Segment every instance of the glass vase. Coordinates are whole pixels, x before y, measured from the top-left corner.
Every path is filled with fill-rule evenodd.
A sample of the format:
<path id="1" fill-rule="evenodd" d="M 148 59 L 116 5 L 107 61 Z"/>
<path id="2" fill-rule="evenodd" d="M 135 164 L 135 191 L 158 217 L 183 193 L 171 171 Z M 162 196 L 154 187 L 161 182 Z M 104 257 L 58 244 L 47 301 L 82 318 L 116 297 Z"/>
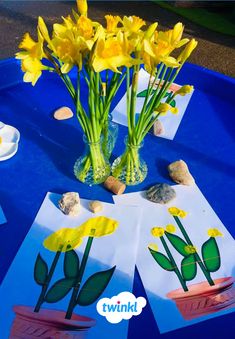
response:
<path id="1" fill-rule="evenodd" d="M 109 161 L 105 156 L 103 152 L 102 145 L 102 138 L 97 142 L 89 142 L 86 136 L 84 134 L 83 140 L 85 144 L 85 151 L 83 155 L 79 157 L 75 163 L 74 168 L 74 173 L 76 178 L 82 182 L 86 184 L 91 185 L 99 184 L 105 181 L 108 176 L 109 176 L 111 167 Z"/>
<path id="2" fill-rule="evenodd" d="M 102 132 L 103 137 L 102 146 L 103 152 L 106 158 L 109 159 L 110 159 L 111 155 L 116 143 L 118 135 L 118 132 L 119 128 L 117 123 L 113 122 L 111 113 L 110 115 L 109 113 L 107 122 L 103 130 L 103 134 Z"/>
<path id="3" fill-rule="evenodd" d="M 140 154 L 141 149 L 143 146 L 143 142 L 137 145 L 135 145 L 129 142 L 128 137 L 125 140 L 126 147 L 124 152 L 120 157 L 116 158 L 112 165 L 112 175 L 127 185 L 135 185 L 139 184 L 145 180 L 148 170 L 146 162 L 142 158 Z"/>

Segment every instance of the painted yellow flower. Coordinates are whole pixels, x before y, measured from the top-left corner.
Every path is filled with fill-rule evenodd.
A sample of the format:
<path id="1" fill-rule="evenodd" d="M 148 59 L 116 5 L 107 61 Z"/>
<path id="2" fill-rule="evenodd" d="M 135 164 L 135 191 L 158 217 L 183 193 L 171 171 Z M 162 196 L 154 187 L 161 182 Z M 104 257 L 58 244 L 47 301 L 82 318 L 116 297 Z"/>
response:
<path id="1" fill-rule="evenodd" d="M 195 39 L 191 39 L 189 43 L 188 42 L 184 49 L 180 54 L 177 59 L 178 62 L 183 63 L 187 60 L 193 51 L 196 47 L 198 43 Z"/>
<path id="2" fill-rule="evenodd" d="M 186 247 L 184 248 L 187 253 L 189 254 L 193 254 L 197 252 L 197 248 L 196 247 L 191 245 L 186 245 L 188 246 L 184 246 Z"/>
<path id="3" fill-rule="evenodd" d="M 87 16 L 88 7 L 87 2 L 87 0 L 77 0 L 77 4 L 78 12 L 82 15 Z"/>
<path id="4" fill-rule="evenodd" d="M 78 227 L 74 228 L 63 228 L 53 233 L 44 240 L 43 245 L 45 248 L 53 252 L 58 252 L 56 251 L 64 252 L 72 250 L 81 245 L 82 241 L 82 236 L 81 232 Z"/>
<path id="5" fill-rule="evenodd" d="M 208 229 L 208 236 L 213 237 L 221 236 L 222 238 L 223 234 L 224 233 L 222 233 L 216 228 L 210 228 L 212 229 Z"/>
<path id="6" fill-rule="evenodd" d="M 169 233 L 175 233 L 176 232 L 176 228 L 175 225 L 171 224 L 167 224 L 169 225 L 166 225 L 166 231 Z"/>
<path id="7" fill-rule="evenodd" d="M 0 145 L 4 142 L 1 140 L 3 140 L 1 136 L 0 137 Z"/>
<path id="8" fill-rule="evenodd" d="M 128 32 L 129 33 L 137 33 L 140 29 L 141 28 L 146 25 L 145 21 L 139 17 L 137 16 L 128 16 L 130 17 L 124 16 L 122 23 L 123 23 L 124 31 Z"/>
<path id="9" fill-rule="evenodd" d="M 160 103 L 156 109 L 155 110 L 156 112 L 161 114 L 162 115 L 166 115 L 168 111 L 169 111 L 174 114 L 177 114 L 178 112 L 178 108 L 174 107 L 173 107 L 167 103 Z"/>
<path id="10" fill-rule="evenodd" d="M 188 213 L 176 207 L 172 207 L 168 209 L 168 211 L 172 216 L 176 216 L 179 217 L 184 218 L 186 217 Z"/>
<path id="11" fill-rule="evenodd" d="M 164 235 L 165 231 L 163 227 L 154 227 L 153 229 L 152 227 L 151 234 L 155 237 L 162 237 Z"/>
<path id="12" fill-rule="evenodd" d="M 183 86 L 178 90 L 176 91 L 174 95 L 186 96 L 184 95 L 191 93 L 194 88 L 194 87 L 189 85 L 185 85 Z"/>
<path id="13" fill-rule="evenodd" d="M 117 25 L 118 25 L 119 22 L 121 22 L 121 18 L 118 16 L 107 15 L 105 16 L 106 22 L 106 27 L 107 33 L 115 33 L 118 29 Z"/>
<path id="14" fill-rule="evenodd" d="M 152 250 L 157 252 L 158 251 L 158 247 L 157 244 L 153 243 L 150 243 L 148 246 L 148 248 Z"/>
<path id="15" fill-rule="evenodd" d="M 116 220 L 108 218 L 103 216 L 98 216 L 100 217 L 91 218 L 89 219 L 78 228 L 80 233 L 84 237 L 86 236 L 91 237 L 100 237 L 108 235 L 114 233 L 118 225 L 118 223 Z"/>
<path id="16" fill-rule="evenodd" d="M 126 39 L 123 33 L 119 32 L 117 37 L 109 37 L 106 41 L 103 37 L 97 40 L 96 48 L 93 55 L 92 61 L 92 65 L 95 71 L 98 72 L 108 69 L 112 70 L 114 72 L 119 72 L 118 67 L 124 66 L 131 67 L 136 61 L 131 56 L 131 49 L 129 43 Z"/>

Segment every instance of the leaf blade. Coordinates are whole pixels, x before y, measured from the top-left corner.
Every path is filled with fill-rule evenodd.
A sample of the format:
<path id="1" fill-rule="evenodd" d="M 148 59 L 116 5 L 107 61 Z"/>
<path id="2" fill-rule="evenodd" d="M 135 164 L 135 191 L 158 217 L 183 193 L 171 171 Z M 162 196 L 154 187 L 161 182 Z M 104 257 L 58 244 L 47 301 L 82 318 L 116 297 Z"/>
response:
<path id="1" fill-rule="evenodd" d="M 153 250 L 149 248 L 149 250 L 155 260 L 159 265 L 160 266 L 164 269 L 168 271 L 173 271 L 174 269 L 174 268 L 170 260 L 163 254 L 159 252 Z"/>
<path id="2" fill-rule="evenodd" d="M 165 233 L 165 234 L 168 239 L 172 245 L 181 255 L 186 256 L 190 255 L 191 254 L 187 252 L 186 249 L 188 245 L 185 241 L 178 236 L 174 234 L 166 232 Z"/>
<path id="3" fill-rule="evenodd" d="M 217 271 L 220 267 L 221 263 L 221 260 L 218 246 L 214 237 L 210 237 L 202 246 L 202 255 L 203 261 L 208 271 L 213 272 Z"/>
<path id="4" fill-rule="evenodd" d="M 79 258 L 77 254 L 74 250 L 69 251 L 65 252 L 64 259 L 64 274 L 66 278 L 74 278 L 78 277 L 79 271 Z"/>
<path id="5" fill-rule="evenodd" d="M 184 280 L 189 281 L 195 278 L 197 273 L 197 263 L 194 255 L 192 254 L 183 259 L 181 263 L 181 269 L 182 275 L 184 279 Z"/>
<path id="6" fill-rule="evenodd" d="M 99 298 L 99 297 L 103 292 L 107 286 L 112 277 L 116 267 L 115 265 L 114 267 L 108 270 L 100 272 L 94 274 L 90 277 L 87 280 L 83 285 L 79 293 L 77 300 L 77 304 L 81 305 L 82 306 L 87 306 L 91 304 Z"/>
<path id="7" fill-rule="evenodd" d="M 47 264 L 40 254 L 41 253 L 39 253 L 36 260 L 34 268 L 34 279 L 37 284 L 41 285 L 41 286 L 45 284 L 48 272 L 48 268 Z"/>
<path id="8" fill-rule="evenodd" d="M 63 278 L 54 283 L 47 293 L 45 297 L 45 301 L 48 303 L 55 303 L 64 298 L 69 292 L 74 285 L 75 281 L 75 279 L 67 278 Z"/>

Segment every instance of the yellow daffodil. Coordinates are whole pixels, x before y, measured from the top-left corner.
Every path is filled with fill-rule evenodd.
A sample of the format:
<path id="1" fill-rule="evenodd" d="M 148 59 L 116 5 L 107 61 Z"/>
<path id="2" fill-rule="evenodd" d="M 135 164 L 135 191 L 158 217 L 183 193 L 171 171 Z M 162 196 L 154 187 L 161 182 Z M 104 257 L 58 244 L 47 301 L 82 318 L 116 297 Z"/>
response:
<path id="1" fill-rule="evenodd" d="M 156 109 L 155 110 L 156 112 L 162 114 L 160 115 L 165 115 L 169 111 L 174 114 L 177 114 L 178 112 L 178 108 L 174 107 L 173 108 L 170 104 L 166 103 L 160 103 Z"/>
<path id="2" fill-rule="evenodd" d="M 188 42 L 184 49 L 180 54 L 177 59 L 178 62 L 183 63 L 187 60 L 193 51 L 196 47 L 198 43 L 195 39 L 191 39 L 189 43 Z"/>
<path id="3" fill-rule="evenodd" d="M 162 237 L 164 235 L 165 231 L 163 227 L 154 227 L 153 229 L 152 227 L 151 234 L 155 237 Z"/>
<path id="4" fill-rule="evenodd" d="M 148 248 L 152 250 L 157 252 L 158 251 L 158 247 L 157 244 L 153 243 L 150 243 L 148 246 Z"/>
<path id="5" fill-rule="evenodd" d="M 183 86 L 178 90 L 176 91 L 174 95 L 186 96 L 184 95 L 191 93 L 194 88 L 194 87 L 189 85 L 185 85 Z"/>
<path id="6" fill-rule="evenodd" d="M 197 248 L 196 247 L 191 245 L 186 245 L 188 246 L 184 246 L 186 247 L 184 248 L 187 253 L 189 254 L 193 254 L 197 252 Z"/>
<path id="7" fill-rule="evenodd" d="M 122 21 L 124 29 L 124 31 L 125 31 L 130 34 L 133 33 L 137 33 L 140 29 L 141 28 L 146 24 L 144 20 L 137 16 L 128 16 L 130 17 L 124 16 L 123 20 Z"/>
<path id="8" fill-rule="evenodd" d="M 209 229 L 207 233 L 208 233 L 208 236 L 213 237 L 221 236 L 222 238 L 223 234 L 224 233 L 222 233 L 216 228 L 213 228 Z"/>
<path id="9" fill-rule="evenodd" d="M 87 236 L 96 237 L 100 237 L 108 235 L 114 233 L 118 225 L 118 221 L 102 216 L 98 216 L 100 217 L 91 218 L 89 219 L 78 228 L 83 237 Z"/>
<path id="10" fill-rule="evenodd" d="M 92 61 L 92 65 L 95 71 L 98 72 L 108 69 L 112 70 L 114 72 L 119 72 L 118 67 L 124 66 L 131 67 L 136 61 L 131 57 L 130 52 L 130 46 L 124 35 L 120 31 L 117 37 L 110 37 L 106 40 L 102 38 L 97 40 L 96 48 L 93 55 Z"/>
<path id="11" fill-rule="evenodd" d="M 82 15 L 87 16 L 88 7 L 87 2 L 86 0 L 77 0 L 77 4 L 78 12 Z"/>
<path id="12" fill-rule="evenodd" d="M 175 225 L 171 224 L 166 225 L 166 228 L 165 228 L 168 233 L 175 233 L 176 232 L 176 228 Z"/>
<path id="13" fill-rule="evenodd" d="M 107 15 L 105 16 L 106 22 L 106 27 L 107 33 L 114 33 L 116 32 L 118 28 L 117 27 L 118 23 L 121 22 L 121 18 L 118 16 Z"/>
<path id="14" fill-rule="evenodd" d="M 29 33 L 26 33 L 23 38 L 22 42 L 19 44 L 19 48 L 25 50 L 17 53 L 16 54 L 16 58 L 19 59 L 24 59 L 29 57 L 32 58 L 41 60 L 44 56 L 43 47 L 43 38 L 40 32 L 38 30 L 38 41 L 34 41 L 31 37 Z"/>
<path id="15" fill-rule="evenodd" d="M 82 236 L 81 232 L 78 227 L 74 228 L 63 228 L 53 233 L 44 240 L 43 245 L 45 248 L 51 251 L 56 252 L 58 251 L 63 252 L 69 251 L 81 245 L 82 241 Z"/>
<path id="16" fill-rule="evenodd" d="M 176 48 L 179 48 L 188 43 L 189 39 L 186 38 L 181 40 L 184 28 L 184 26 L 179 21 L 174 27 L 174 28 L 165 32 L 160 31 L 157 36 L 157 42 L 165 44 L 165 47 L 169 48 L 171 52 Z"/>
<path id="17" fill-rule="evenodd" d="M 187 212 L 184 211 L 176 207 L 172 207 L 168 209 L 168 212 L 173 216 L 175 216 L 183 218 L 187 216 Z"/>
<path id="18" fill-rule="evenodd" d="M 28 58 L 23 59 L 21 63 L 21 68 L 23 72 L 25 72 L 24 76 L 23 78 L 24 82 L 30 82 L 34 86 L 41 75 L 43 70 L 45 70 L 49 68 L 45 66 L 44 66 L 41 61 L 35 58 L 28 57 Z"/>

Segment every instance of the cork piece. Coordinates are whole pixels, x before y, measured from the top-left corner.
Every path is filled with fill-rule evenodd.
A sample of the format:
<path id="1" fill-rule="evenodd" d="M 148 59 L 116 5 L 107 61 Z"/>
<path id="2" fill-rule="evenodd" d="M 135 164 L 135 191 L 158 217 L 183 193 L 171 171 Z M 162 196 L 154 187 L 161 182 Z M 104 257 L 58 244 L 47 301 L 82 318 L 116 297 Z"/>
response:
<path id="1" fill-rule="evenodd" d="M 61 199 L 59 200 L 58 204 L 61 211 L 65 214 L 71 216 L 76 216 L 79 214 L 80 210 L 80 201 L 79 194 L 75 192 L 70 192 L 63 194 Z"/>
<path id="2" fill-rule="evenodd" d="M 96 213 L 100 212 L 103 208 L 103 204 L 99 201 L 91 201 L 89 205 L 89 209 L 94 213 Z"/>
<path id="3" fill-rule="evenodd" d="M 194 178 L 193 178 L 188 169 L 188 167 L 186 163 L 182 160 L 178 160 L 180 161 L 176 161 L 170 164 L 168 167 L 169 174 L 173 181 L 174 181 L 177 183 L 185 185 L 193 185 L 195 182 Z"/>
<path id="4" fill-rule="evenodd" d="M 104 183 L 105 188 L 106 188 L 111 191 L 115 194 L 117 195 L 121 195 L 125 191 L 126 187 L 126 185 L 114 177 L 113 176 L 109 176 Z"/>
<path id="5" fill-rule="evenodd" d="M 65 120 L 70 118 L 73 117 L 73 113 L 71 109 L 69 107 L 65 107 L 65 106 L 60 108 L 54 112 L 54 118 L 57 120 Z"/>

